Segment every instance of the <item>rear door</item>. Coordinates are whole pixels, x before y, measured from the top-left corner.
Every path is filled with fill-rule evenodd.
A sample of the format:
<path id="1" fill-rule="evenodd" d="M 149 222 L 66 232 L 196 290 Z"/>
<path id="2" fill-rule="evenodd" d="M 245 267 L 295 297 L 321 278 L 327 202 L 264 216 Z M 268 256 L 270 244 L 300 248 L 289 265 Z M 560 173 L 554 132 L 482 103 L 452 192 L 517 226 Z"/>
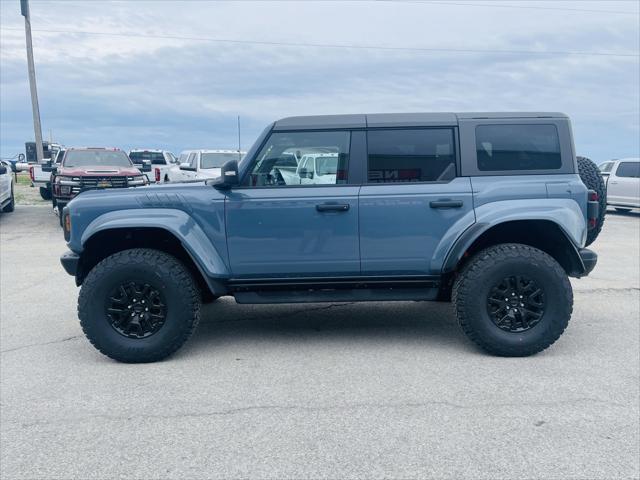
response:
<path id="1" fill-rule="evenodd" d="M 471 184 L 469 178 L 456 177 L 456 138 L 454 128 L 404 128 L 400 129 L 372 129 L 368 131 L 367 184 L 362 187 L 360 193 L 360 242 L 362 275 L 404 276 L 409 275 L 435 275 L 440 273 L 440 265 L 431 265 L 438 245 L 452 228 L 465 228 L 474 222 Z"/>

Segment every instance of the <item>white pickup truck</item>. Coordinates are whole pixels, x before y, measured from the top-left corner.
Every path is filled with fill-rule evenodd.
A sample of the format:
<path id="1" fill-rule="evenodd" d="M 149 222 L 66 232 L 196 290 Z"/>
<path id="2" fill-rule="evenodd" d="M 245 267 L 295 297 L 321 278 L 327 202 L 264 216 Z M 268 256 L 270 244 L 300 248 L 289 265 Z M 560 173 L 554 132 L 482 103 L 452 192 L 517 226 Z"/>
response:
<path id="1" fill-rule="evenodd" d="M 235 150 L 219 150 L 191 150 L 181 152 L 180 159 L 179 168 L 171 171 L 169 175 L 169 181 L 176 182 L 191 180 L 215 178 L 221 176 L 221 168 L 228 160 L 241 160 L 247 152 Z"/>
<path id="2" fill-rule="evenodd" d="M 50 160 L 45 163 L 39 164 L 32 164 L 28 165 L 28 169 L 32 187 L 39 188 L 40 195 L 44 200 L 48 200 L 52 199 L 51 180 L 52 173 L 55 169 L 55 167 L 59 165 L 64 155 L 65 147 L 57 149 Z"/>
<path id="3" fill-rule="evenodd" d="M 146 175 L 150 183 L 164 183 L 170 181 L 171 172 L 178 169 L 177 164 L 177 160 L 171 152 L 157 149 L 134 149 L 129 152 L 129 157 L 136 167 L 141 168 L 145 160 L 151 161 L 151 171 Z"/>

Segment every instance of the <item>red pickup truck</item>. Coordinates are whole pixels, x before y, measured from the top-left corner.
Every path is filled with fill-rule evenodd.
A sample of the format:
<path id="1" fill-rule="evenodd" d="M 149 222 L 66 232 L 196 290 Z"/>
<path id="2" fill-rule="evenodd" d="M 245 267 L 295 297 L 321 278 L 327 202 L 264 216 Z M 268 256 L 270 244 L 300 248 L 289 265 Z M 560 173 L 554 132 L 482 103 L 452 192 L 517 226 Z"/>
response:
<path id="1" fill-rule="evenodd" d="M 62 210 L 70 200 L 83 191 L 91 189 L 114 188 L 122 188 L 146 185 L 148 181 L 139 168 L 134 165 L 124 151 L 116 148 L 68 148 L 55 173 L 53 184 L 53 195 L 60 219 L 62 219 Z M 150 169 L 150 163 L 143 166 L 143 170 Z"/>

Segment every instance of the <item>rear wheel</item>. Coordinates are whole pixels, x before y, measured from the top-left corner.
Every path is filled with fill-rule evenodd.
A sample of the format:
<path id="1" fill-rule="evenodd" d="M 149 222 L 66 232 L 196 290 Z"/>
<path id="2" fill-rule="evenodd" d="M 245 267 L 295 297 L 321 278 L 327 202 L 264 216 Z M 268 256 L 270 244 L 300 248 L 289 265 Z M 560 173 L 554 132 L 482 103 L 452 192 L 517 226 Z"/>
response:
<path id="1" fill-rule="evenodd" d="M 174 257 L 163 252 L 150 249 L 130 249 L 109 256 L 92 269 L 83 283 L 78 302 L 78 313 L 83 331 L 92 344 L 102 353 L 120 362 L 135 363 L 158 361 L 170 355 L 180 348 L 192 334 L 198 323 L 200 308 L 199 292 L 193 278 L 185 266 Z"/>
<path id="2" fill-rule="evenodd" d="M 51 188 L 41 187 L 39 188 L 39 192 L 40 194 L 42 199 L 47 200 L 51 200 L 52 195 Z"/>
<path id="3" fill-rule="evenodd" d="M 572 310 L 573 300 L 572 289 L 565 271 L 552 257 L 533 247 L 520 244 L 500 244 L 481 251 L 468 262 L 455 281 L 453 288 L 453 297 L 459 325 L 468 337 L 487 352 L 502 356 L 528 356 L 544 350 L 556 341 L 568 325 Z"/>
<path id="4" fill-rule="evenodd" d="M 588 189 L 593 190 L 598 194 L 599 211 L 596 226 L 588 231 L 587 235 L 586 246 L 592 244 L 598 236 L 602 229 L 605 218 L 607 205 L 606 192 L 606 187 L 604 181 L 596 164 L 586 157 L 577 157 L 579 172 L 582 181 Z"/>

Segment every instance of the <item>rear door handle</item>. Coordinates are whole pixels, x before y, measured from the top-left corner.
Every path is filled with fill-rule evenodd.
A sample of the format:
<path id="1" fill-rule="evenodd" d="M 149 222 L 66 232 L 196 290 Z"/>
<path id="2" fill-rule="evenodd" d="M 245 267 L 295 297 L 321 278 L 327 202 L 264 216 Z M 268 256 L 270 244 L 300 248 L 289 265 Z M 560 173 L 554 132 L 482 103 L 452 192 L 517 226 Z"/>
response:
<path id="1" fill-rule="evenodd" d="M 349 204 L 332 204 L 327 203 L 323 204 L 317 204 L 315 209 L 319 212 L 327 212 L 332 211 L 341 212 L 345 212 L 349 210 L 350 206 Z"/>
<path id="2" fill-rule="evenodd" d="M 463 206 L 463 201 L 455 200 L 444 199 L 442 200 L 432 201 L 431 200 L 429 204 L 431 208 L 459 208 Z"/>

